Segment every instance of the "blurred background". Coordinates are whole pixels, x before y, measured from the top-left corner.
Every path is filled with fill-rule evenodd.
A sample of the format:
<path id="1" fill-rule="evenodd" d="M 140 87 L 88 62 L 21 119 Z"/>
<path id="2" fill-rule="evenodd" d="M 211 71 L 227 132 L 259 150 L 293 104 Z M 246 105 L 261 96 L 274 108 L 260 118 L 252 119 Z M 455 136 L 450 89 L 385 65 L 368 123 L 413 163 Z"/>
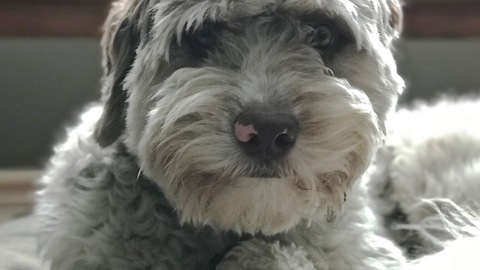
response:
<path id="1" fill-rule="evenodd" d="M 64 136 L 64 127 L 74 122 L 77 114 L 88 103 L 98 99 L 101 73 L 101 50 L 99 44 L 101 28 L 111 1 L 107 0 L 0 0 L 0 212 L 3 206 L 22 206 L 30 202 L 30 195 L 19 195 L 21 191 L 33 189 L 32 181 L 38 174 L 50 155 L 53 144 Z M 407 0 L 404 7 L 405 17 L 404 39 L 397 44 L 396 56 L 401 74 L 406 80 L 408 88 L 400 103 L 409 104 L 415 100 L 429 100 L 444 94 L 480 93 L 480 0 Z"/>

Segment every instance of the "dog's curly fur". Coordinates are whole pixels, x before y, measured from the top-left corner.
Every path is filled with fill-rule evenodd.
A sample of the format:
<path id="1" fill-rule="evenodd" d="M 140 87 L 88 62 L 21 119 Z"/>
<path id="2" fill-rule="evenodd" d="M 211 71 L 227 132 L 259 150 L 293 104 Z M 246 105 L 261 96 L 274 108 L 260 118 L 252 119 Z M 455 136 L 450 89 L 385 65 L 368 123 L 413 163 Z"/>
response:
<path id="1" fill-rule="evenodd" d="M 404 186 L 397 187 L 387 173 L 396 164 L 389 151 L 381 151 L 376 164 L 366 173 L 377 150 L 385 139 L 386 120 L 404 86 L 397 72 L 391 49 L 401 29 L 401 10 L 397 0 L 267 0 L 263 1 L 251 0 L 120 0 L 115 3 L 108 19 L 103 40 L 104 56 L 103 102 L 84 112 L 79 125 L 70 131 L 66 142 L 60 144 L 42 181 L 47 186 L 39 193 L 40 241 L 44 258 L 50 262 L 52 269 L 253 269 L 399 269 L 407 264 L 400 245 L 402 241 L 395 231 L 385 230 L 384 223 L 395 222 L 393 213 L 400 212 L 417 225 L 426 214 L 418 213 Z M 298 122 L 299 132 L 294 145 L 285 157 L 273 160 L 253 158 L 245 153 L 234 135 L 234 124 L 239 114 L 247 110 L 288 113 Z M 430 198 L 428 193 L 418 194 L 412 193 L 413 198 Z M 431 243 L 416 241 L 426 252 Z M 334 37 L 324 44 L 325 33 Z M 436 239 L 447 240 L 435 234 Z"/>

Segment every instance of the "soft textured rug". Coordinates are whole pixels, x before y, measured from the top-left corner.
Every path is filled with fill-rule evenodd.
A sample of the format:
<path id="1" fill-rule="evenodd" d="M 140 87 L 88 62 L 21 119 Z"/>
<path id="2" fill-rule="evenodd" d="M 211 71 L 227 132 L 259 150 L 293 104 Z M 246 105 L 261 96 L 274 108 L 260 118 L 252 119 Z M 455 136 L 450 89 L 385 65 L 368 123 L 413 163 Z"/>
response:
<path id="1" fill-rule="evenodd" d="M 47 268 L 43 266 L 41 261 L 37 255 L 37 249 L 35 235 L 36 222 L 33 216 L 29 216 L 2 223 L 0 225 L 0 270 L 42 270 Z"/>

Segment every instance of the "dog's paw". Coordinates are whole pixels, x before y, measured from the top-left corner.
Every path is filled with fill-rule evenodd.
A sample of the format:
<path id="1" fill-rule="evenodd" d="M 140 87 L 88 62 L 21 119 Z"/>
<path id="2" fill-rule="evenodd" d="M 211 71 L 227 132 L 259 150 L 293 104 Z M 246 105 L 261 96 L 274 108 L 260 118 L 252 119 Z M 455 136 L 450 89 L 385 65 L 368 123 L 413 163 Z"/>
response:
<path id="1" fill-rule="evenodd" d="M 316 269 L 311 261 L 307 257 L 307 252 L 301 248 L 294 245 L 284 246 L 277 242 L 271 244 L 254 238 L 253 240 L 245 241 L 235 247 L 226 254 L 224 259 L 219 264 L 216 269 L 219 270 L 314 270 Z"/>

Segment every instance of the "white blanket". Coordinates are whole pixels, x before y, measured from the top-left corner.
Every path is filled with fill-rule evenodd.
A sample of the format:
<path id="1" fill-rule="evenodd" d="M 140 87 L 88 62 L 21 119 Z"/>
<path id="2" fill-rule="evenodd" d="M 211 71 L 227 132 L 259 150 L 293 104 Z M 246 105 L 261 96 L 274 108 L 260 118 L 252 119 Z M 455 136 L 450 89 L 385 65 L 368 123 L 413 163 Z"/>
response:
<path id="1" fill-rule="evenodd" d="M 37 248 L 35 234 L 36 223 L 33 216 L 29 216 L 0 224 L 0 270 L 40 270 L 47 269 L 40 260 L 37 255 Z"/>

